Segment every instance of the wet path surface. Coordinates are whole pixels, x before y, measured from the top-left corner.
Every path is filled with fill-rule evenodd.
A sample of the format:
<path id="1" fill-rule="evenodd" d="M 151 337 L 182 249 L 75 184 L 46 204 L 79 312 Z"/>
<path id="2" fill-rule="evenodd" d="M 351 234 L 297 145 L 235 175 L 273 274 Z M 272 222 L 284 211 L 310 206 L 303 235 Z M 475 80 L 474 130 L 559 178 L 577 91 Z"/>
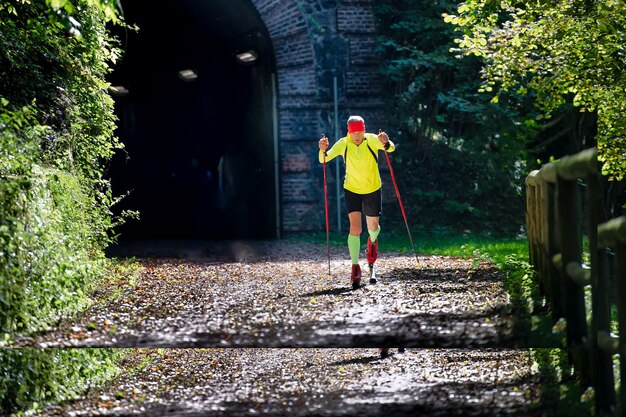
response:
<path id="1" fill-rule="evenodd" d="M 64 405 L 48 407 L 37 416 L 139 415 L 144 416 L 221 416 L 250 415 L 259 416 L 346 415 L 371 416 L 514 416 L 556 415 L 539 404 L 540 388 L 526 352 L 517 350 L 410 349 L 401 354 L 392 349 L 392 356 L 380 360 L 375 349 L 174 349 L 160 350 L 142 349 L 134 352 L 127 358 L 119 377 L 100 389 L 94 389 L 82 398 Z"/>
<path id="2" fill-rule="evenodd" d="M 419 268 L 413 255 L 382 252 L 377 263 L 379 282 L 353 291 L 349 282 L 349 262 L 345 248 L 332 248 L 330 278 L 327 270 L 326 246 L 286 241 L 173 245 L 166 243 L 140 246 L 142 251 L 125 248 L 126 254 L 135 255 L 143 268 L 133 282 L 122 280 L 100 290 L 92 307 L 81 315 L 61 321 L 57 328 L 43 334 L 17 340 L 16 346 L 59 347 L 69 346 L 172 347 L 376 347 L 384 345 L 414 347 L 510 347 L 516 345 L 509 298 L 502 285 L 502 274 L 490 265 L 463 259 L 444 257 L 420 257 Z"/>

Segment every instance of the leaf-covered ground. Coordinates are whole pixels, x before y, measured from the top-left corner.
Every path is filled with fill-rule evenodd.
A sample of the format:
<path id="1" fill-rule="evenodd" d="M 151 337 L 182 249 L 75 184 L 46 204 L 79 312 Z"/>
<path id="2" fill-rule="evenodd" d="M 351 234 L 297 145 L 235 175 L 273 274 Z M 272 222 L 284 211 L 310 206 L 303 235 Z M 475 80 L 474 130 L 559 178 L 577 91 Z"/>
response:
<path id="1" fill-rule="evenodd" d="M 95 294 L 96 301 L 90 309 L 78 316 L 62 320 L 56 328 L 42 334 L 17 339 L 15 346 L 60 347 L 66 346 L 185 347 L 366 347 L 391 346 L 422 347 L 498 347 L 515 346 L 509 297 L 503 289 L 502 274 L 491 265 L 466 259 L 432 256 L 419 258 L 419 266 L 412 254 L 382 253 L 377 264 L 379 283 L 367 285 L 355 291 L 351 289 L 349 280 L 350 264 L 346 248 L 332 248 L 330 277 L 328 271 L 326 246 L 288 241 L 264 242 L 197 243 L 175 244 L 168 242 L 126 248 L 125 254 L 135 254 L 141 267 L 136 278 L 111 282 Z M 362 269 L 367 272 L 366 262 L 362 260 Z"/>
<path id="2" fill-rule="evenodd" d="M 272 416 L 330 415 L 339 416 L 514 416 L 557 415 L 546 404 L 540 404 L 541 390 L 527 353 L 518 350 L 410 349 L 401 354 L 393 350 L 390 358 L 380 359 L 376 349 L 137 349 L 121 364 L 125 368 L 118 378 L 101 388 L 90 391 L 81 399 L 62 405 L 52 406 L 35 415 L 42 416 L 142 415 L 147 416 L 233 416 L 237 415 Z"/>

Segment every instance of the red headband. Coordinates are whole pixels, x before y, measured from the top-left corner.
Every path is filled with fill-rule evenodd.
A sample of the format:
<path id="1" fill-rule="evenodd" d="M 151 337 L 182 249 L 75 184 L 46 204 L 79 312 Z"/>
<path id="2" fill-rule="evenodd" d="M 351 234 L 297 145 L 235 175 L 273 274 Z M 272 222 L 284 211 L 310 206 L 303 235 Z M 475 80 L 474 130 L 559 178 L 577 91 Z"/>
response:
<path id="1" fill-rule="evenodd" d="M 348 123 L 348 131 L 349 133 L 356 132 L 365 131 L 365 125 L 363 121 L 355 121 Z"/>

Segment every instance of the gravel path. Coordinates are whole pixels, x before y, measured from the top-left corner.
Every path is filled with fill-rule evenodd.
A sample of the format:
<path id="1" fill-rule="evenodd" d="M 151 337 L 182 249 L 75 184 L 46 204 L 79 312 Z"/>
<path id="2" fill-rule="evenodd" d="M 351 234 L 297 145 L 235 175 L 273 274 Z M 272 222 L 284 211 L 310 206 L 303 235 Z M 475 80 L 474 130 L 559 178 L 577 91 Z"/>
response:
<path id="1" fill-rule="evenodd" d="M 166 245 L 144 246 L 137 259 L 142 266 L 139 276 L 132 282 L 122 280 L 98 291 L 94 305 L 81 315 L 61 321 L 57 327 L 46 333 L 16 340 L 15 346 L 58 347 L 74 346 L 133 347 L 375 347 L 382 346 L 478 348 L 516 346 L 509 298 L 502 285 L 502 274 L 490 265 L 457 258 L 432 256 L 419 258 L 419 268 L 414 256 L 400 253 L 382 253 L 377 263 L 379 282 L 353 291 L 349 282 L 349 263 L 345 248 L 332 248 L 331 277 L 327 270 L 326 246 L 285 241 L 192 245 L 171 247 Z"/>
<path id="2" fill-rule="evenodd" d="M 405 353 L 394 353 L 388 358 L 379 360 L 376 349 L 138 349 L 131 354 L 123 367 L 137 369 L 133 372 L 125 371 L 105 387 L 92 390 L 82 398 L 67 404 L 49 407 L 35 416 L 128 416 L 132 415 L 151 416 L 286 416 L 322 415 L 345 416 L 515 416 L 555 415 L 539 404 L 540 390 L 526 352 L 517 350 L 408 349 Z"/>

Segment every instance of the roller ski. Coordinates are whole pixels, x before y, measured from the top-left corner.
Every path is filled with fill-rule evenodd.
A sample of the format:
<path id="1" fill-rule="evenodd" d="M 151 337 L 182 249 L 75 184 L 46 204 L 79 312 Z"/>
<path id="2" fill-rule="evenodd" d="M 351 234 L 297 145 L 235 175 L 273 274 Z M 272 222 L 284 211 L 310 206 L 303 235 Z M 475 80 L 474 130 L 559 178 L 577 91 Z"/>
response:
<path id="1" fill-rule="evenodd" d="M 374 264 L 372 263 L 370 263 L 368 264 L 369 268 L 369 283 L 372 284 L 376 284 L 377 282 L 377 281 Z"/>
<path id="2" fill-rule="evenodd" d="M 376 284 L 377 280 L 374 265 L 377 258 L 378 252 L 377 247 L 378 249 L 378 239 L 374 242 L 371 241 L 371 237 L 368 237 L 367 246 L 367 258 L 369 269 L 369 284 Z"/>

